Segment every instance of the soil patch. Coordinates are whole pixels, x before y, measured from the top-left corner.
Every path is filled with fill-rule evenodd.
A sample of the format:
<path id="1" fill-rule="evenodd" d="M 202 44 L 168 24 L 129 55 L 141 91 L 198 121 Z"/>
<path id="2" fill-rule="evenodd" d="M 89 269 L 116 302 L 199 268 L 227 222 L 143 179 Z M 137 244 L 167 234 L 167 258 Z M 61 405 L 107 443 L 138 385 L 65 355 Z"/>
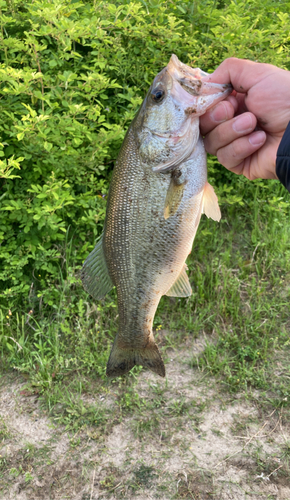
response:
<path id="1" fill-rule="evenodd" d="M 196 368 L 189 368 L 189 360 L 193 353 L 185 351 L 177 353 L 171 351 L 167 365 L 167 379 L 163 381 L 150 372 L 141 372 L 134 383 L 125 387 L 112 385 L 105 395 L 84 396 L 84 401 L 99 408 L 103 404 L 109 418 L 118 408 L 122 408 L 121 416 L 108 427 L 85 425 L 76 432 L 68 432 L 63 425 L 56 425 L 49 416 L 41 411 L 38 398 L 25 390 L 23 379 L 7 377 L 0 390 L 0 498 L 4 500 L 62 500 L 68 498 L 73 500 L 122 499 L 181 499 L 258 500 L 265 499 L 290 500 L 289 449 L 290 436 L 289 429 L 283 423 L 283 414 L 276 410 L 262 411 L 254 400 L 248 402 L 242 394 L 232 397 L 222 392 L 214 379 L 207 376 Z M 194 353 L 203 348 L 204 338 L 196 339 Z"/>

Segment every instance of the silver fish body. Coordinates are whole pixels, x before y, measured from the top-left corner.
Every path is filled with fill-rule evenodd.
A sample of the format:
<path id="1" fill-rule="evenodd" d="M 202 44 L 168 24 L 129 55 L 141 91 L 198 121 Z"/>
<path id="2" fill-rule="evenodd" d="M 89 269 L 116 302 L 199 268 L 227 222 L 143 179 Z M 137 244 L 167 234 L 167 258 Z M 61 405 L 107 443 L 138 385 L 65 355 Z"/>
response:
<path id="1" fill-rule="evenodd" d="M 115 285 L 117 293 L 119 317 L 119 330 L 114 342 L 107 366 L 107 375 L 112 376 L 122 375 L 138 363 L 165 377 L 165 367 L 153 337 L 152 326 L 155 313 L 162 295 L 184 297 L 192 294 L 186 271 L 185 260 L 190 252 L 202 211 L 219 221 L 220 215 L 217 200 L 212 188 L 207 183 L 206 155 L 199 131 L 199 118 L 209 107 L 228 95 L 231 90 L 228 86 L 203 83 L 202 78 L 205 74 L 199 70 L 194 70 L 179 62 L 176 56 L 172 56 L 169 64 L 155 79 L 138 113 L 128 130 L 115 166 L 109 192 L 104 232 L 100 241 L 84 263 L 82 278 L 85 289 L 97 299 L 102 297 Z"/>

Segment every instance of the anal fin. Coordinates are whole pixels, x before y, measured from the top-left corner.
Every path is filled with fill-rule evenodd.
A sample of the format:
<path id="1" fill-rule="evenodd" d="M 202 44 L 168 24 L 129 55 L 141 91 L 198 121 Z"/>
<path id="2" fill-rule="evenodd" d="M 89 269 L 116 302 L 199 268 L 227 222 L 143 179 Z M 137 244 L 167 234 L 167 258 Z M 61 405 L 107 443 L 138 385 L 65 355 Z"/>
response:
<path id="1" fill-rule="evenodd" d="M 187 297 L 191 295 L 192 293 L 191 285 L 190 285 L 188 277 L 186 273 L 187 267 L 185 263 L 184 265 L 181 272 L 178 277 L 174 283 L 165 295 L 175 297 Z"/>
<path id="2" fill-rule="evenodd" d="M 85 261 L 81 273 L 81 277 L 83 285 L 86 291 L 90 294 L 96 299 L 100 299 L 106 295 L 114 286 L 110 278 L 106 262 L 103 250 L 103 241 L 102 236 L 94 249 L 89 255 Z"/>

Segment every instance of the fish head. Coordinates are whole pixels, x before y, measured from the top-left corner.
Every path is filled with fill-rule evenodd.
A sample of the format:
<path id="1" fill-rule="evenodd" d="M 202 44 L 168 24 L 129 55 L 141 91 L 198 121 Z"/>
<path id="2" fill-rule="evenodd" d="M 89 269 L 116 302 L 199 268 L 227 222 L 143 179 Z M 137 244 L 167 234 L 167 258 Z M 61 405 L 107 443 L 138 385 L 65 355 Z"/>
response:
<path id="1" fill-rule="evenodd" d="M 154 172 L 165 172 L 173 169 L 191 155 L 199 138 L 199 117 L 215 104 L 229 95 L 232 90 L 231 86 L 202 81 L 208 74 L 197 68 L 192 68 L 180 62 L 176 56 L 172 55 L 169 64 L 155 77 L 136 119 L 135 130 L 139 152 L 142 162 L 153 167 Z"/>
<path id="2" fill-rule="evenodd" d="M 179 101 L 175 99 L 174 94 L 175 81 L 166 67 L 156 76 L 151 86 L 143 104 L 141 111 L 142 128 L 147 130 L 156 135 L 162 137 L 169 137 L 174 131 L 178 131 L 182 126 L 184 122 L 184 110 Z M 188 96 L 184 91 L 185 97 Z"/>

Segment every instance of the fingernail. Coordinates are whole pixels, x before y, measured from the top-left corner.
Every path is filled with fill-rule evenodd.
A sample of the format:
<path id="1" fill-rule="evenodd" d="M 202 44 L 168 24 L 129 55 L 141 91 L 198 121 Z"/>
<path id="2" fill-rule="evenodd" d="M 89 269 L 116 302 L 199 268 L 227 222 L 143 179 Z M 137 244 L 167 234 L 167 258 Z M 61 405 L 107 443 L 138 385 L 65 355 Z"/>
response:
<path id="1" fill-rule="evenodd" d="M 251 115 L 247 114 L 241 114 L 243 115 L 238 116 L 234 122 L 233 125 L 233 130 L 236 132 L 241 133 L 245 133 L 251 131 L 253 127 L 253 124 Z"/>
<path id="2" fill-rule="evenodd" d="M 212 120 L 217 123 L 220 123 L 226 121 L 228 117 L 227 108 L 224 104 L 225 103 L 221 102 L 214 108 L 212 110 L 210 115 Z"/>
<path id="3" fill-rule="evenodd" d="M 265 141 L 266 135 L 264 131 L 256 131 L 249 137 L 249 141 L 253 146 L 257 146 L 263 144 Z"/>

